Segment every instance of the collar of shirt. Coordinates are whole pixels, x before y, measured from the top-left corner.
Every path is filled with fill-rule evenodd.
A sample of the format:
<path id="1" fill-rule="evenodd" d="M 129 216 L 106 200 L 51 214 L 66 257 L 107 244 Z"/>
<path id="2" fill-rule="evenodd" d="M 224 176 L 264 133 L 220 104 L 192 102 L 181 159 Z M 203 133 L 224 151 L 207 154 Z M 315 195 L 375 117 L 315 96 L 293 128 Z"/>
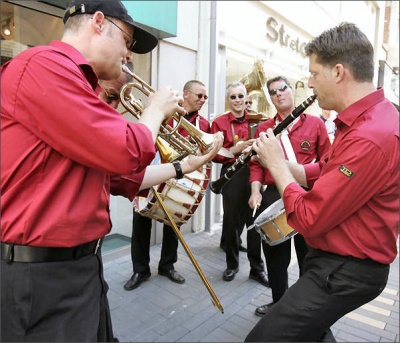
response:
<path id="1" fill-rule="evenodd" d="M 231 122 L 236 121 L 242 123 L 246 121 L 247 121 L 248 116 L 248 112 L 246 110 L 244 111 L 245 119 L 243 121 L 239 121 L 237 117 L 235 117 L 231 111 L 229 113 L 228 111 L 229 121 Z"/>
<path id="2" fill-rule="evenodd" d="M 337 127 L 342 123 L 345 125 L 350 127 L 356 120 L 360 116 L 367 110 L 378 103 L 384 100 L 384 93 L 383 88 L 378 88 L 377 90 L 371 93 L 354 103 L 348 107 L 343 111 L 339 113 L 334 121 Z"/>
<path id="3" fill-rule="evenodd" d="M 83 55 L 75 48 L 69 44 L 63 42 L 58 40 L 55 40 L 51 42 L 50 46 L 54 47 L 61 51 L 77 65 L 78 65 L 85 75 L 85 76 L 92 87 L 94 91 L 98 84 L 98 79 L 95 73 L 90 65 Z"/>

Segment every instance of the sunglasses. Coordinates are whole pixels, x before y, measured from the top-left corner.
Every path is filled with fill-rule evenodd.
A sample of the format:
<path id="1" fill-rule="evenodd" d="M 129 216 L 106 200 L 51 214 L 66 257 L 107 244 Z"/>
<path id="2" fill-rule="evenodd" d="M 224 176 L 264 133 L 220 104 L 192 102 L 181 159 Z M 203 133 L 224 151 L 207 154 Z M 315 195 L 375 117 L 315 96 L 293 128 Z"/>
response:
<path id="1" fill-rule="evenodd" d="M 200 101 L 203 97 L 205 101 L 206 100 L 208 99 L 208 96 L 204 94 L 198 93 L 200 94 L 197 94 L 189 90 L 187 91 L 197 96 Z"/>
<path id="2" fill-rule="evenodd" d="M 237 95 L 231 95 L 228 97 L 232 100 L 235 100 L 236 98 L 243 99 L 245 96 L 242 94 L 238 94 L 240 95 L 235 96 Z"/>
<path id="3" fill-rule="evenodd" d="M 269 91 L 270 96 L 272 96 L 276 95 L 278 90 L 281 92 L 283 92 L 289 87 L 286 84 L 284 85 L 282 85 L 277 88 L 270 90 Z"/>
<path id="4" fill-rule="evenodd" d="M 253 102 L 251 101 L 246 101 L 245 104 L 248 105 L 248 104 L 252 105 Z"/>

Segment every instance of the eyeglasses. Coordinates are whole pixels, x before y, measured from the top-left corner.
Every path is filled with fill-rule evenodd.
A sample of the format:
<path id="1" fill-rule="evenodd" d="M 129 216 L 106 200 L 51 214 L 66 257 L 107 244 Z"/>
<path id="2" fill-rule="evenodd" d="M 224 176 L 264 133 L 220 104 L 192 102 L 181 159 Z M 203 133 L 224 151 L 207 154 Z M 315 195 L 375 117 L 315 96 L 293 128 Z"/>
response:
<path id="1" fill-rule="evenodd" d="M 243 99 L 245 96 L 242 94 L 238 94 L 240 95 L 231 95 L 228 97 L 232 100 L 235 100 L 236 98 Z"/>
<path id="2" fill-rule="evenodd" d="M 114 101 L 119 101 L 120 99 L 120 98 L 119 94 L 113 94 L 109 93 L 105 87 L 103 87 L 99 82 L 99 85 L 102 89 L 104 92 L 106 96 L 106 102 L 109 104 Z"/>
<path id="3" fill-rule="evenodd" d="M 270 97 L 271 96 L 272 96 L 276 95 L 278 90 L 281 92 L 283 92 L 289 87 L 286 84 L 284 85 L 282 85 L 277 88 L 269 90 Z"/>
<path id="4" fill-rule="evenodd" d="M 208 96 L 204 94 L 198 93 L 200 94 L 197 94 L 189 90 L 187 91 L 197 96 L 200 101 L 203 97 L 205 101 L 206 100 L 208 99 Z"/>
<path id="5" fill-rule="evenodd" d="M 126 45 L 128 49 L 128 50 L 132 50 L 137 41 L 129 34 L 119 26 L 115 23 L 106 17 L 104 18 L 111 23 L 124 33 L 129 37 L 131 37 L 126 41 Z"/>
<path id="6" fill-rule="evenodd" d="M 245 104 L 248 105 L 248 104 L 252 105 L 253 102 L 251 101 L 246 101 Z"/>

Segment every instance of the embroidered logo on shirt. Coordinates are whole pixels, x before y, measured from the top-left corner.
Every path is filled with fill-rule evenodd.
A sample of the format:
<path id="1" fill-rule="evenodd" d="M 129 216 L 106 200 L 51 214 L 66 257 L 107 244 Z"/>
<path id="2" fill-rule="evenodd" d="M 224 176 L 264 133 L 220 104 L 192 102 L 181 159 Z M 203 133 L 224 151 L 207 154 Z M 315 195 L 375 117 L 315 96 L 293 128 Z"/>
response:
<path id="1" fill-rule="evenodd" d="M 339 168 L 339 171 L 345 175 L 346 176 L 350 178 L 353 177 L 354 173 L 343 165 L 342 164 Z"/>
<path id="2" fill-rule="evenodd" d="M 311 145 L 309 141 L 305 141 L 301 142 L 300 146 L 303 151 L 307 151 L 310 150 Z"/>

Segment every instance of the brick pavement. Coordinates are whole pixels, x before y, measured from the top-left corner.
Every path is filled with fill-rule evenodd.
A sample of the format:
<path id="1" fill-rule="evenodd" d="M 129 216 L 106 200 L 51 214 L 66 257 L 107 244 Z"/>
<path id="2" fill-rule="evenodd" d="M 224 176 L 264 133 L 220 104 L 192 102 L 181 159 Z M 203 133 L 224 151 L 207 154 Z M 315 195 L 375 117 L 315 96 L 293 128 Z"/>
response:
<path id="1" fill-rule="evenodd" d="M 181 244 L 178 249 L 178 261 L 174 266 L 186 279 L 186 283 L 182 285 L 173 283 L 165 277 L 157 274 L 157 267 L 160 255 L 161 245 L 151 246 L 151 266 L 152 276 L 137 289 L 129 292 L 123 289 L 123 285 L 130 278 L 132 271 L 129 247 L 104 255 L 104 265 L 105 275 L 110 287 L 109 298 L 115 335 L 122 342 L 243 342 L 246 336 L 259 319 L 254 313 L 255 307 L 272 301 L 270 289 L 248 278 L 250 267 L 245 253 L 240 252 L 240 269 L 233 282 L 222 281 L 222 273 L 225 268 L 225 254 L 219 247 L 221 228 L 217 226 L 211 233 L 203 232 L 186 234 L 184 237 L 195 258 L 224 309 L 223 315 L 212 303 L 211 297 Z M 342 318 L 332 326 L 332 330 L 337 342 L 399 342 L 399 261 L 398 257 L 392 265 L 388 284 L 382 294 L 374 300 Z M 289 268 L 289 284 L 297 281 L 298 267 L 294 257 Z"/>

